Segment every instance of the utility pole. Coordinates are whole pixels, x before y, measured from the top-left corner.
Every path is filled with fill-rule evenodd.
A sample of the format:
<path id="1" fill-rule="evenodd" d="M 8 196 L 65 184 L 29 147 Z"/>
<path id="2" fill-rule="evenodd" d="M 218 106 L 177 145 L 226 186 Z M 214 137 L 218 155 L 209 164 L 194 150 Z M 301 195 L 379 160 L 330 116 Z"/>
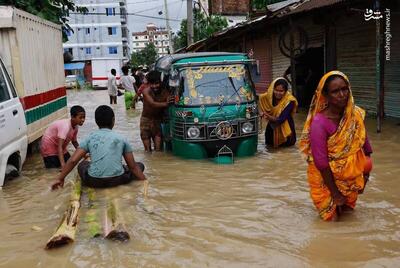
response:
<path id="1" fill-rule="evenodd" d="M 187 42 L 188 46 L 190 45 L 194 42 L 193 37 L 193 1 L 191 0 L 187 0 Z"/>
<path id="2" fill-rule="evenodd" d="M 168 32 L 169 48 L 169 54 L 172 54 L 173 53 L 173 49 L 171 37 L 171 31 L 169 23 L 169 19 L 168 10 L 167 0 L 164 0 L 165 9 L 166 23 L 166 28 Z"/>

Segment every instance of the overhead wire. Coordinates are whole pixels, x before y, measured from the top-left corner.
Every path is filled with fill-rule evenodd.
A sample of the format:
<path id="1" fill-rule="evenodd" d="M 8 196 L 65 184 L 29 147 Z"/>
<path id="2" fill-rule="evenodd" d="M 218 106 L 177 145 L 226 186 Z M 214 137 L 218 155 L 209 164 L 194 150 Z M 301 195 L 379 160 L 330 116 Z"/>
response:
<path id="1" fill-rule="evenodd" d="M 179 11 L 178 13 L 177 11 L 177 15 L 175 19 L 179 19 L 178 18 L 182 10 L 183 4 L 183 0 L 181 0 L 181 5 Z"/>
<path id="2" fill-rule="evenodd" d="M 146 1 L 136 2 L 131 3 L 127 3 L 127 5 L 138 4 L 146 3 L 151 2 L 159 2 L 159 0 L 150 0 Z"/>
<path id="3" fill-rule="evenodd" d="M 141 13 L 147 11 L 153 10 L 157 8 L 163 8 L 164 6 L 164 4 L 159 6 L 154 6 L 154 7 L 142 10 L 136 11 L 134 12 L 137 13 Z M 180 0 L 176 0 L 178 1 L 174 1 L 170 3 L 168 3 L 169 5 L 176 4 L 182 1 Z"/>
<path id="4" fill-rule="evenodd" d="M 124 15 L 131 16 L 144 17 L 149 18 L 162 20 L 166 20 L 166 18 L 164 17 L 159 17 L 147 15 L 132 13 L 113 13 L 113 15 L 111 16 L 118 15 Z M 107 15 L 104 11 L 104 13 L 100 12 L 94 12 L 80 13 L 76 13 L 74 12 L 69 14 L 84 15 L 100 15 L 109 16 L 111 15 Z M 177 21 L 182 21 L 180 20 L 174 19 L 170 19 L 168 20 Z"/>

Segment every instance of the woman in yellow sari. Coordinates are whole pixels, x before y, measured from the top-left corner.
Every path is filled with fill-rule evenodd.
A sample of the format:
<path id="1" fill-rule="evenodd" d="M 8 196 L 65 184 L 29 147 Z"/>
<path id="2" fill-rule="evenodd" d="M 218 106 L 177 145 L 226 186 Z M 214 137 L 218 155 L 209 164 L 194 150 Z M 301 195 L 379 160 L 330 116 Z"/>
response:
<path id="1" fill-rule="evenodd" d="M 268 121 L 265 133 L 265 141 L 267 145 L 272 145 L 275 149 L 279 146 L 291 146 L 295 144 L 296 140 L 296 134 L 293 116 L 297 109 L 298 104 L 296 99 L 288 90 L 288 82 L 283 78 L 276 78 L 270 85 L 267 91 L 259 96 L 259 106 L 261 110 L 261 115 Z"/>
<path id="2" fill-rule="evenodd" d="M 299 144 L 300 150 L 307 156 L 308 168 L 308 180 L 310 187 L 310 194 L 314 204 L 318 210 L 321 218 L 325 220 L 337 220 L 342 211 L 352 210 L 355 206 L 358 194 L 362 193 L 369 176 L 369 171 L 364 172 L 364 167 L 368 156 L 373 152 L 367 138 L 364 122 L 365 112 L 354 104 L 349 81 L 346 75 L 338 71 L 331 71 L 323 76 L 319 83 L 311 104 L 309 112 Z"/>

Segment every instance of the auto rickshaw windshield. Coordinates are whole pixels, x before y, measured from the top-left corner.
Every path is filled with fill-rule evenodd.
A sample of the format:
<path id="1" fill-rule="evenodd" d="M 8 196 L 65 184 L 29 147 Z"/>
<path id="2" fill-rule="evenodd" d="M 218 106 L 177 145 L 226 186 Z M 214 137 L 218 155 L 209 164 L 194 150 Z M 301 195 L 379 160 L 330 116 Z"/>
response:
<path id="1" fill-rule="evenodd" d="M 199 105 L 212 105 L 231 104 L 246 103 L 254 100 L 254 96 L 247 68 L 241 64 L 234 65 L 207 66 L 195 67 L 188 67 L 180 70 L 181 81 L 180 85 L 179 104 L 182 105 L 192 106 Z"/>

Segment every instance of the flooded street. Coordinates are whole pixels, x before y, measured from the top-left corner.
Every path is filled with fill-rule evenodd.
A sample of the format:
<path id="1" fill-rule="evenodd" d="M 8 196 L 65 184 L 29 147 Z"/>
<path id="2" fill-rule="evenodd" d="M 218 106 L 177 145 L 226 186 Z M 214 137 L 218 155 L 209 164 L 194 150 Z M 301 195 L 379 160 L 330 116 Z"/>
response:
<path id="1" fill-rule="evenodd" d="M 113 107 L 116 113 L 115 131 L 126 136 L 133 146 L 136 160 L 144 163 L 146 167 L 145 174 L 149 180 L 149 192 L 147 198 L 143 197 L 143 182 L 136 182 L 108 190 L 96 190 L 96 206 L 100 211 L 104 207 L 106 198 L 118 198 L 120 209 L 131 237 L 130 242 L 122 243 L 90 237 L 84 220 L 88 205 L 87 195 L 83 194 L 79 225 L 75 242 L 62 248 L 49 251 L 44 250 L 44 246 L 60 222 L 69 198 L 70 186 L 52 193 L 49 188 L 58 171 L 46 171 L 39 153 L 28 157 L 21 177 L 7 183 L 0 193 L 0 267 L 224 267 L 400 267 L 400 261 L 400 126 L 390 120 L 385 120 L 382 134 L 376 134 L 374 119 L 367 119 L 368 134 L 373 147 L 374 168 L 364 195 L 361 195 L 354 213 L 345 215 L 340 222 L 330 223 L 320 220 L 310 198 L 306 175 L 306 163 L 296 147 L 273 151 L 264 149 L 264 135 L 259 135 L 258 155 L 249 158 L 237 159 L 234 165 L 217 165 L 208 160 L 184 160 L 167 153 L 146 154 L 140 141 L 139 128 L 140 110 L 125 112 L 123 98 L 119 97 L 117 106 Z M 101 104 L 108 104 L 107 91 L 68 91 L 68 105 L 81 104 L 86 110 L 86 122 L 80 129 L 78 140 L 97 127 L 94 121 L 94 109 Z M 296 114 L 297 131 L 300 136 L 305 114 Z"/>

